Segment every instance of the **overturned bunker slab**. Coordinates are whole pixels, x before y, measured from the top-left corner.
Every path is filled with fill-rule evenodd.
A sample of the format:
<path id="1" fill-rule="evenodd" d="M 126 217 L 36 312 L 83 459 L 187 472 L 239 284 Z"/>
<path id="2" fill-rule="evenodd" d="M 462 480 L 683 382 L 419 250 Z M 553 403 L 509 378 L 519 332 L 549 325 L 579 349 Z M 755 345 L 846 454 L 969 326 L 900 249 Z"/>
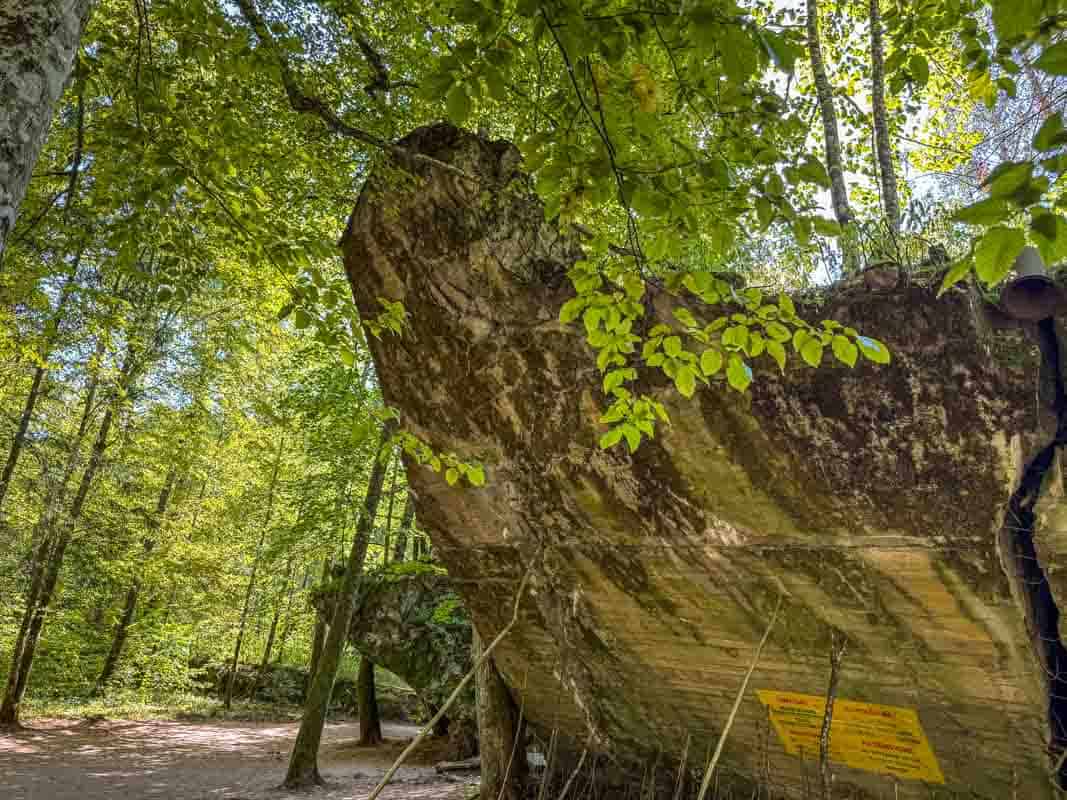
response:
<path id="1" fill-rule="evenodd" d="M 1039 351 L 1020 332 L 989 332 L 968 291 L 936 292 L 907 282 L 876 290 L 858 287 L 796 301 L 808 319 L 832 318 L 888 342 L 892 364 L 806 368 L 796 358 L 784 377 L 757 361 L 757 379 L 746 396 L 713 384 L 688 402 L 650 370 L 641 386 L 666 402 L 673 423 L 633 453 L 600 450 L 601 378 L 581 331 L 558 324 L 559 308 L 573 293 L 564 275 L 581 248 L 547 222 L 512 145 L 487 142 L 444 125 L 415 131 L 403 146 L 456 166 L 470 178 L 420 162 L 421 181 L 398 182 L 383 173 L 366 184 L 344 240 L 346 268 L 364 318 L 380 314 L 381 300 L 402 301 L 410 317 L 406 331 L 371 342 L 386 401 L 400 411 L 402 424 L 436 448 L 483 461 L 489 480 L 483 489 L 455 488 L 424 468 L 408 464 L 419 516 L 482 635 L 487 641 L 507 623 L 522 574 L 532 573 L 519 624 L 498 648 L 498 666 L 534 726 L 559 730 L 575 751 L 592 735 L 595 748 L 625 764 L 707 753 L 722 730 L 744 672 L 780 596 L 782 609 L 724 750 L 724 777 L 766 775 L 780 794 L 799 798 L 816 773 L 813 758 L 788 753 L 760 697 L 774 705 L 774 692 L 820 696 L 826 692 L 832 635 L 844 634 L 849 642 L 840 677 L 839 700 L 914 711 L 938 770 L 917 776 L 978 797 L 1050 797 L 1049 760 L 1062 748 L 1049 691 L 1054 688 L 1067 521 L 1055 468 L 1046 476 L 1033 539 L 1005 514 L 1025 466 L 1053 435 L 1054 420 L 1035 388 Z M 843 796 L 893 796 L 885 760 L 866 763 L 841 753 L 833 765 Z M 650 316 L 669 323 L 677 299 L 649 286 Z M 899 797 L 928 797 L 919 779 L 899 782 Z"/>

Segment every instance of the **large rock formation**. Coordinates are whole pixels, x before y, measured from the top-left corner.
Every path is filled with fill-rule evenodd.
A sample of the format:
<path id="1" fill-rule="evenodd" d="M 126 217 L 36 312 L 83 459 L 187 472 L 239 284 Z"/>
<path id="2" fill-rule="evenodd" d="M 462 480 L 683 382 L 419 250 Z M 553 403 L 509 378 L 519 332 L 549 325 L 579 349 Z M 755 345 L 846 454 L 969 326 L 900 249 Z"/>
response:
<path id="1" fill-rule="evenodd" d="M 581 331 L 557 323 L 559 308 L 573 294 L 564 275 L 580 248 L 545 220 L 513 147 L 436 125 L 413 133 L 403 145 L 459 167 L 470 179 L 420 162 L 417 182 L 379 173 L 363 190 L 344 241 L 346 265 L 360 311 L 367 319 L 381 313 L 380 298 L 404 303 L 410 327 L 371 343 L 386 400 L 400 410 L 403 425 L 438 449 L 480 459 L 488 468 L 484 489 L 454 488 L 427 469 L 408 464 L 419 516 L 486 642 L 507 623 L 519 578 L 532 571 L 519 623 L 498 649 L 497 664 L 535 727 L 558 730 L 575 751 L 593 734 L 593 746 L 622 763 L 678 760 L 686 746 L 701 760 L 722 731 L 743 674 L 781 594 L 782 610 L 729 736 L 723 776 L 768 774 L 779 793 L 798 798 L 818 767 L 784 751 L 756 690 L 825 694 L 833 632 L 849 638 L 837 698 L 915 709 L 949 789 L 979 797 L 1050 796 L 1050 687 L 1059 651 L 1058 618 L 1040 571 L 1053 576 L 1052 596 L 1062 596 L 1067 506 L 1046 503 L 1036 555 L 1005 521 L 1005 509 L 1027 460 L 1052 435 L 1035 387 L 1037 351 L 1020 333 L 987 331 L 972 295 L 960 289 L 938 300 L 932 289 L 906 283 L 888 289 L 850 288 L 800 304 L 810 318 L 835 318 L 888 342 L 895 356 L 891 365 L 792 367 L 784 378 L 763 367 L 747 396 L 715 385 L 686 402 L 650 370 L 640 381 L 667 404 L 673 424 L 632 454 L 598 449 L 601 380 Z M 841 796 L 893 796 L 892 779 L 835 762 Z M 668 322 L 676 299 L 650 286 L 652 315 Z M 903 781 L 899 797 L 929 797 L 922 783 Z"/>
<path id="2" fill-rule="evenodd" d="M 361 582 L 349 631 L 349 640 L 357 650 L 400 677 L 414 689 L 431 714 L 443 705 L 471 666 L 471 626 L 469 617 L 446 574 L 440 568 L 420 562 L 396 563 L 366 574 Z M 450 719 L 474 720 L 473 694 L 468 691 L 450 711 Z"/>

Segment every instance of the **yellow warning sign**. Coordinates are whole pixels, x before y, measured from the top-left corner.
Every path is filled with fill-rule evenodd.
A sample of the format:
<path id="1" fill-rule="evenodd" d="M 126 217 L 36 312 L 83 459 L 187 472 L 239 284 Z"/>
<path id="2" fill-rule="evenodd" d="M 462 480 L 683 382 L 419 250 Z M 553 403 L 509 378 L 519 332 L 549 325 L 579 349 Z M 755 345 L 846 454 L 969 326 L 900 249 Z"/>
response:
<path id="1" fill-rule="evenodd" d="M 835 699 L 830 735 L 830 760 L 858 769 L 932 783 L 944 783 L 942 772 L 920 724 L 917 713 L 912 709 Z M 768 709 L 772 723 L 788 754 L 819 758 L 820 738 L 826 697 L 777 691 L 758 690 L 759 699 Z"/>

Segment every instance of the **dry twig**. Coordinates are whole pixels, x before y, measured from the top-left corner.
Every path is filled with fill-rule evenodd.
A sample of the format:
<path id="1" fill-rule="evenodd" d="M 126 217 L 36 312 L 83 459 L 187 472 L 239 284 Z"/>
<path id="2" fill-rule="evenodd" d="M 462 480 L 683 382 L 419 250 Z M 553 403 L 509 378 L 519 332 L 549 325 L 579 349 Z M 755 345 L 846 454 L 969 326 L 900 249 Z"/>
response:
<path id="1" fill-rule="evenodd" d="M 725 726 L 719 738 L 716 748 L 705 772 L 697 800 L 704 800 L 727 737 L 735 719 L 753 673 L 757 665 L 763 649 L 776 622 L 782 603 L 782 595 L 780 594 L 773 614 L 753 656 L 752 660 L 737 694 Z"/>
<path id="2" fill-rule="evenodd" d="M 823 800 L 831 800 L 831 794 L 833 777 L 829 765 L 829 752 L 833 710 L 837 692 L 839 679 L 839 670 L 847 645 L 847 639 L 842 635 L 839 644 L 836 632 L 831 633 L 830 664 L 831 668 L 820 738 L 820 772 L 822 783 Z"/>
<path id="3" fill-rule="evenodd" d="M 442 706 L 434 716 L 412 740 L 385 774 L 379 784 L 369 796 L 367 800 L 376 800 L 400 767 L 426 736 L 444 716 L 466 686 L 474 676 L 477 670 L 489 657 L 496 647 L 510 631 L 518 621 L 521 601 L 533 567 L 532 562 L 523 577 L 517 590 L 511 619 L 484 650 L 479 658 L 458 684 Z"/>

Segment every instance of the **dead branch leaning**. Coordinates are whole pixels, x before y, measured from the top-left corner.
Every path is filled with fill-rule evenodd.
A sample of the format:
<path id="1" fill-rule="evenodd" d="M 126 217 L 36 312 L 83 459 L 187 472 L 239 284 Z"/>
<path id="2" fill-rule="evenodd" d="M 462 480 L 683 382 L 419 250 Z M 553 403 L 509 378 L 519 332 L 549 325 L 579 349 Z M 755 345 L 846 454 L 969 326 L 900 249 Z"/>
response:
<path id="1" fill-rule="evenodd" d="M 438 723 L 476 673 L 477 669 L 488 659 L 494 649 L 510 631 L 518 621 L 521 600 L 533 568 L 533 561 L 519 584 L 515 598 L 512 617 L 508 623 L 485 649 L 479 658 L 456 687 L 432 719 L 428 722 L 399 756 L 383 777 L 380 783 L 369 796 L 367 800 L 376 800 L 400 767 L 426 736 Z"/>
<path id="2" fill-rule="evenodd" d="M 752 660 L 737 694 L 725 726 L 720 736 L 714 753 L 705 772 L 697 800 L 704 800 L 717 764 L 729 732 L 733 724 L 753 673 L 757 665 L 763 649 L 776 622 L 782 603 L 782 595 L 780 594 L 773 614 L 753 656 Z"/>
<path id="3" fill-rule="evenodd" d="M 839 643 L 836 631 L 832 631 L 831 636 L 830 663 L 831 668 L 820 738 L 820 772 L 822 784 L 823 800 L 831 800 L 832 782 L 833 778 L 829 765 L 829 753 L 833 710 L 837 692 L 839 679 L 839 670 L 847 645 L 847 639 L 842 635 Z"/>

